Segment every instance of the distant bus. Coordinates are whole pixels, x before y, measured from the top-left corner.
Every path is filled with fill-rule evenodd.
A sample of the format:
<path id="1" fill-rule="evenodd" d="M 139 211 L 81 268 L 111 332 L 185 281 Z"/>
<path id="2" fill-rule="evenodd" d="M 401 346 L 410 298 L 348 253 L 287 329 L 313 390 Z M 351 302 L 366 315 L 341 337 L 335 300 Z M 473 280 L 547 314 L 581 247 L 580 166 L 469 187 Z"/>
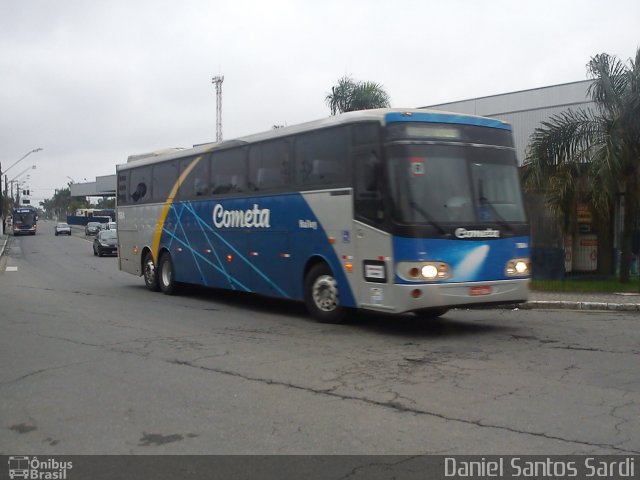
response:
<path id="1" fill-rule="evenodd" d="M 75 216 L 80 217 L 109 217 L 111 221 L 115 221 L 115 209 L 104 209 L 86 208 L 76 209 Z"/>
<path id="2" fill-rule="evenodd" d="M 349 113 L 217 144 L 208 144 L 117 166 L 118 191 L 117 200 L 120 270 L 143 276 L 148 289 L 173 294 L 180 282 L 304 301 L 311 315 L 323 322 L 340 322 L 350 308 L 393 313 L 413 312 L 422 317 L 437 317 L 453 307 L 522 302 L 527 299 L 529 278 L 529 239 L 510 124 L 494 119 L 425 110 L 382 109 Z"/>
<path id="3" fill-rule="evenodd" d="M 19 235 L 24 234 L 31 235 L 35 235 L 37 231 L 37 222 L 38 218 L 36 209 L 30 206 L 24 205 L 19 207 L 14 208 L 11 213 L 12 217 L 12 230 L 14 235 Z"/>

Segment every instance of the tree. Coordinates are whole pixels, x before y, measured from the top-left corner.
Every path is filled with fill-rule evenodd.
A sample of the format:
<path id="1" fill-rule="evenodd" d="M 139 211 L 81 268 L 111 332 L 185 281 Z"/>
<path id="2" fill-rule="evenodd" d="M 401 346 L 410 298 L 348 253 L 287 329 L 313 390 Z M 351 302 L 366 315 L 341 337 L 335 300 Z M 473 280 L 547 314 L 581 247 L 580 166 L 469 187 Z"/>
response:
<path id="1" fill-rule="evenodd" d="M 96 207 L 96 208 L 101 209 L 115 209 L 115 197 L 110 197 L 106 198 L 102 198 L 97 202 Z"/>
<path id="2" fill-rule="evenodd" d="M 635 57 L 626 63 L 613 56 L 604 53 L 594 56 L 587 65 L 588 73 L 593 82 L 588 92 L 596 108 L 570 110 L 554 115 L 532 134 L 523 180 L 527 189 L 547 189 L 547 204 L 559 217 L 568 218 L 576 210 L 571 210 L 578 198 L 588 202 L 597 217 L 608 218 L 619 195 L 624 195 L 624 214 L 620 270 L 621 281 L 628 282 L 629 278 L 634 221 L 640 212 L 640 47 Z"/>
<path id="3" fill-rule="evenodd" d="M 54 196 L 41 202 L 43 210 L 49 218 L 58 217 L 58 219 L 64 219 L 68 215 L 72 215 L 77 209 L 89 207 L 89 203 L 83 198 L 73 198 L 70 194 L 70 185 L 66 188 L 60 189 L 56 189 Z"/>
<path id="4" fill-rule="evenodd" d="M 385 108 L 390 106 L 390 97 L 384 89 L 382 85 L 374 82 L 366 82 L 354 81 L 350 76 L 344 76 L 338 80 L 338 83 L 331 88 L 331 93 L 326 96 L 325 100 L 331 111 L 331 115 L 335 115 L 339 113 L 376 108 Z"/>

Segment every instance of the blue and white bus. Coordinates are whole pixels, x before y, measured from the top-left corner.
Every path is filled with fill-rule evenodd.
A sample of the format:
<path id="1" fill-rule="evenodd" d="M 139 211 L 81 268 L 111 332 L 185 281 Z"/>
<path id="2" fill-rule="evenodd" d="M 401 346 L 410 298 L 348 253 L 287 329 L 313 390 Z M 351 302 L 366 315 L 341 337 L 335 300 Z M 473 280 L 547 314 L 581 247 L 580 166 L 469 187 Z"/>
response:
<path id="1" fill-rule="evenodd" d="M 521 302 L 527 300 L 530 269 L 528 231 L 510 125 L 495 119 L 425 110 L 380 109 L 349 113 L 233 140 L 148 156 L 136 156 L 134 160 L 117 167 L 118 187 L 117 204 L 120 270 L 144 277 L 147 288 L 173 294 L 181 282 L 304 301 L 312 316 L 323 322 L 340 322 L 350 308 L 400 314 L 410 312 L 427 317 L 440 316 L 450 308 Z"/>

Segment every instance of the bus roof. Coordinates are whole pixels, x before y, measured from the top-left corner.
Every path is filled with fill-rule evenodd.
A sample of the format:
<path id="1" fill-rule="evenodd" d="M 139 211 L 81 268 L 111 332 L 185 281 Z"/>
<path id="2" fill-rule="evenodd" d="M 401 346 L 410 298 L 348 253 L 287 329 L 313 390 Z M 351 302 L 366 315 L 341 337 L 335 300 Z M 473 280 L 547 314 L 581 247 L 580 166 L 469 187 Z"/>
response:
<path id="1" fill-rule="evenodd" d="M 426 109 L 409 109 L 387 108 L 356 111 L 332 116 L 321 119 L 267 131 L 217 143 L 213 142 L 195 146 L 190 149 L 174 149 L 160 150 L 152 153 L 129 156 L 129 163 L 116 165 L 118 170 L 124 170 L 135 167 L 187 156 L 200 154 L 215 150 L 282 137 L 328 127 L 367 121 L 377 121 L 383 125 L 394 122 L 420 121 L 425 122 L 471 125 L 511 130 L 510 124 L 494 118 L 482 117 L 457 113 Z"/>

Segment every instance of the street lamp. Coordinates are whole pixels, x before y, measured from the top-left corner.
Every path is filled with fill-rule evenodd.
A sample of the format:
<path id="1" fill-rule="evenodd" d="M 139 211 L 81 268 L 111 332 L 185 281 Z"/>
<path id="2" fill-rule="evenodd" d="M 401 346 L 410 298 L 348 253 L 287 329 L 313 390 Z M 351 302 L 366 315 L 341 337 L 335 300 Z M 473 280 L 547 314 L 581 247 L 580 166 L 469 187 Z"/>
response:
<path id="1" fill-rule="evenodd" d="M 10 182 L 15 180 L 17 179 L 26 173 L 30 170 L 38 168 L 37 167 L 35 164 L 25 169 L 14 177 L 13 178 Z"/>
<path id="2" fill-rule="evenodd" d="M 37 148 L 28 152 L 15 162 L 11 165 L 3 172 L 0 171 L 0 174 L 4 173 L 6 175 L 7 172 L 13 167 L 21 161 L 32 153 L 36 153 L 43 150 L 42 148 Z"/>

